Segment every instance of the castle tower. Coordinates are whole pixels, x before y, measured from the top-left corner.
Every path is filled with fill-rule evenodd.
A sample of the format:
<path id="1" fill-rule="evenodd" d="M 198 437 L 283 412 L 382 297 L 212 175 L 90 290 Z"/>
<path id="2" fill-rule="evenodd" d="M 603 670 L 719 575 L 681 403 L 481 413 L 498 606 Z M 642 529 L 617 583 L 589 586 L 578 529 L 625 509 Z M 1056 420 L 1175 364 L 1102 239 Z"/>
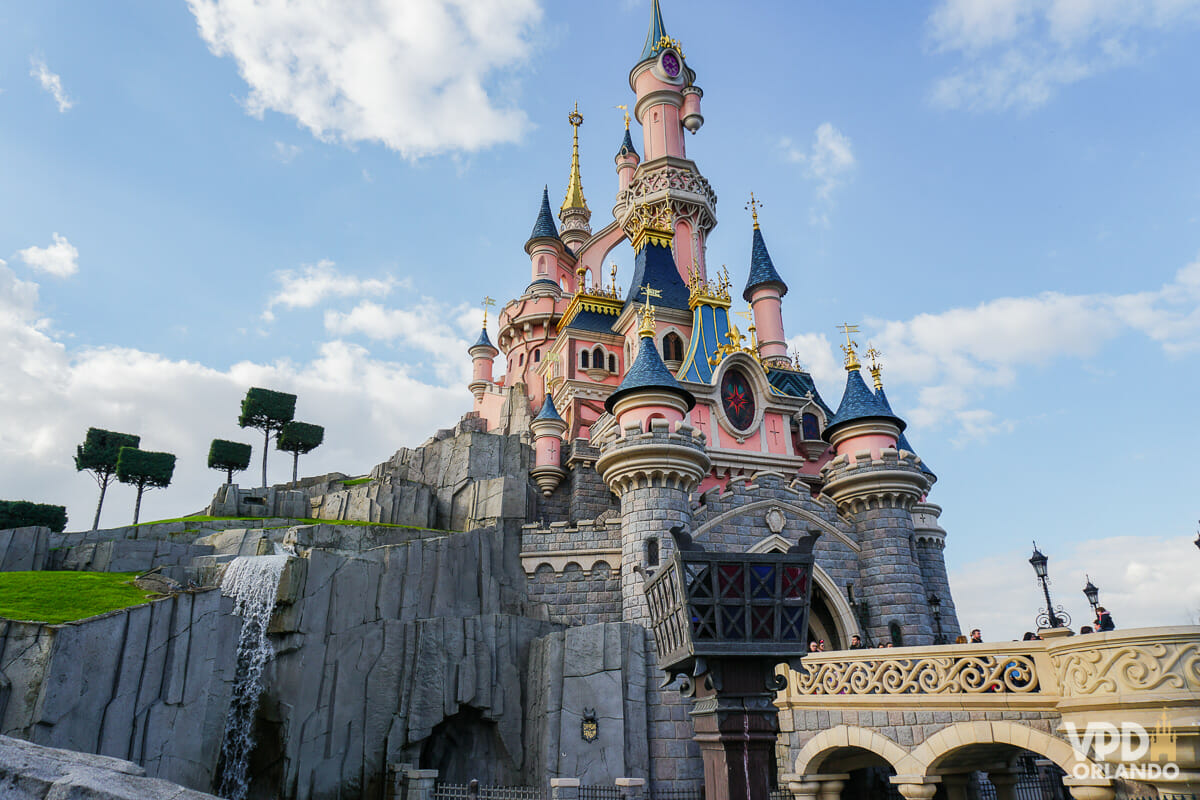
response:
<path id="1" fill-rule="evenodd" d="M 544 187 L 540 209 L 529 238 L 525 245 L 525 249 L 531 260 L 531 285 L 541 281 L 549 281 L 557 285 L 563 280 L 570 277 L 570 272 L 566 271 L 560 263 L 560 257 L 565 251 L 565 246 L 559 235 L 551 210 L 548 193 L 548 187 Z"/>
<path id="2" fill-rule="evenodd" d="M 577 252 L 581 246 L 591 235 L 590 220 L 591 213 L 587 205 L 582 189 L 580 169 L 578 132 L 583 120 L 576 103 L 575 110 L 567 117 L 573 128 L 573 143 L 571 167 L 566 195 L 559 214 L 562 225 L 561 239 L 573 252 Z"/>
<path id="3" fill-rule="evenodd" d="M 788 369 L 792 362 L 788 357 L 782 317 L 781 298 L 788 292 L 788 287 L 775 269 L 761 232 L 757 215 L 757 203 L 752 194 L 750 203 L 753 219 L 753 234 L 750 273 L 742 297 L 751 305 L 758 339 L 758 353 L 767 365 L 778 364 Z"/>
<path id="4" fill-rule="evenodd" d="M 625 124 L 624 137 L 620 148 L 614 159 L 618 176 L 618 192 L 623 191 L 628 188 L 633 178 L 635 169 L 640 162 L 640 157 L 634 147 L 629 127 L 630 117 L 627 111 L 624 116 Z"/>
<path id="5" fill-rule="evenodd" d="M 562 438 L 568 427 L 557 411 L 548 390 L 541 410 L 530 424 L 535 453 L 535 465 L 530 473 L 545 497 L 549 497 L 566 475 L 566 470 L 561 467 Z"/>
<path id="6" fill-rule="evenodd" d="M 859 558 L 861 597 L 868 605 L 870 635 L 878 642 L 912 645 L 931 644 L 934 638 L 927 592 L 919 561 L 912 510 L 926 495 L 930 483 L 911 453 L 902 458 L 896 447 L 905 423 L 867 387 L 861 375 L 854 342 L 849 338 L 854 326 L 845 326 L 847 384 L 839 407 L 822 434 L 838 453 L 822 470 L 825 493 L 835 501 L 840 515 L 852 526 L 861 547 Z"/>
<path id="7" fill-rule="evenodd" d="M 467 386 L 474 396 L 477 403 L 481 400 L 486 389 L 494 383 L 493 372 L 494 358 L 499 354 L 499 350 L 492 344 L 486 330 L 486 311 L 484 325 L 476 342 L 469 348 L 468 352 L 472 359 L 472 382 Z"/>
<path id="8" fill-rule="evenodd" d="M 655 0 L 644 48 L 629 77 L 631 87 L 635 93 L 634 117 L 642 124 L 644 161 L 635 167 L 633 178 L 619 192 L 614 214 L 628 233 L 628 220 L 637 204 L 665 200 L 667 192 L 674 221 L 676 263 L 683 280 L 693 268 L 706 278 L 705 249 L 706 237 L 716 224 L 715 210 L 716 196 L 693 162 L 687 159 L 684 143 L 684 128 L 694 133 L 703 122 L 700 107 L 701 90 L 695 83 L 696 73 L 687 65 L 680 43 L 667 35 L 659 3 Z"/>
<path id="9" fill-rule="evenodd" d="M 637 358 L 618 388 L 605 401 L 605 409 L 617 419 L 615 433 L 601 442 L 596 468 L 609 488 L 620 499 L 622 550 L 621 570 L 622 614 L 624 620 L 648 624 L 649 617 L 642 584 L 646 569 L 653 570 L 673 545 L 666 533 L 674 525 L 691 526 L 690 493 L 711 467 L 702 439 L 695 437 L 685 418 L 696 402 L 692 394 L 681 386 L 663 364 L 654 341 L 655 325 L 652 310 L 647 302 L 639 331 L 640 343 Z"/>

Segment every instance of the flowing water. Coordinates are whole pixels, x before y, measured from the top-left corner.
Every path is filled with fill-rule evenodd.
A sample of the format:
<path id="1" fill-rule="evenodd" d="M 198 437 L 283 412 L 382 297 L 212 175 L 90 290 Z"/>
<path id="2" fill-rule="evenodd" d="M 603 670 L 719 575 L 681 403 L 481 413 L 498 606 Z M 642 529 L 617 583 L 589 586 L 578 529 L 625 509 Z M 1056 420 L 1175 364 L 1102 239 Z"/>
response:
<path id="1" fill-rule="evenodd" d="M 227 567 L 221 586 L 222 593 L 234 599 L 234 611 L 243 621 L 237 649 L 237 668 L 229 713 L 226 720 L 221 756 L 223 766 L 218 794 L 230 800 L 244 800 L 249 787 L 248 775 L 249 757 L 254 746 L 253 726 L 262 690 L 261 676 L 266 665 L 274 656 L 274 650 L 267 637 L 267 630 L 274 607 L 280 578 L 288 557 L 284 555 L 237 557 Z"/>

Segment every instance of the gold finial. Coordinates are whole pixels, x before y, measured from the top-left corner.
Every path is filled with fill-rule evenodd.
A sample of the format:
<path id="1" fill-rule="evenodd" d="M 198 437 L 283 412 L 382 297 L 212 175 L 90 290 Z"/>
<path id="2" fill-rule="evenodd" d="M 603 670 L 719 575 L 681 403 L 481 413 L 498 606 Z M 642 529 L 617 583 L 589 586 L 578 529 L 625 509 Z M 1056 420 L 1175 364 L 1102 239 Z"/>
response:
<path id="1" fill-rule="evenodd" d="M 747 321 L 747 331 L 750 335 L 751 343 L 751 350 L 756 354 L 758 350 L 758 346 L 756 332 L 756 327 L 753 323 L 753 312 L 749 309 L 739 312 L 734 312 L 737 316 L 741 317 Z"/>
<path id="2" fill-rule="evenodd" d="M 576 268 L 577 282 L 577 292 L 582 293 L 585 289 L 585 278 L 587 270 L 582 264 Z"/>
<path id="3" fill-rule="evenodd" d="M 617 296 L 617 284 L 616 279 L 618 271 L 618 266 L 614 262 L 611 266 L 610 276 L 611 280 L 611 288 L 614 296 Z"/>
<path id="4" fill-rule="evenodd" d="M 485 296 L 482 302 L 483 312 L 483 328 L 486 329 L 487 323 L 488 308 L 495 305 L 496 301 L 489 296 Z"/>
<path id="5" fill-rule="evenodd" d="M 793 349 L 792 353 L 791 353 L 793 365 L 795 371 L 803 371 L 803 364 L 798 350 Z"/>
<path id="6" fill-rule="evenodd" d="M 759 229 L 759 225 L 757 213 L 758 208 L 762 207 L 763 203 L 759 200 L 756 199 L 753 192 L 750 193 L 750 199 L 746 205 L 745 208 L 752 211 L 752 216 L 754 229 Z"/>
<path id="7" fill-rule="evenodd" d="M 573 128 L 573 145 L 571 167 L 567 191 L 561 211 L 565 211 L 572 208 L 587 210 L 586 200 L 584 196 L 581 183 L 578 138 L 578 131 L 583 122 L 583 117 L 578 111 L 578 104 L 576 101 L 574 109 L 568 116 L 568 120 Z"/>
<path id="8" fill-rule="evenodd" d="M 626 222 L 627 232 L 636 253 L 640 252 L 649 241 L 665 248 L 671 248 L 674 234 L 673 216 L 670 205 L 669 189 L 665 200 L 661 202 L 641 204 L 637 206 Z"/>
<path id="9" fill-rule="evenodd" d="M 615 108 L 624 112 L 624 121 L 626 130 L 629 130 L 630 126 L 630 117 L 627 104 L 621 104 L 615 106 Z"/>
<path id="10" fill-rule="evenodd" d="M 660 290 L 652 288 L 650 284 L 646 283 L 641 288 L 645 294 L 645 304 L 642 314 L 642 320 L 639 330 L 639 337 L 654 337 L 656 332 L 654 313 L 651 303 L 651 298 L 659 298 L 663 295 Z"/>
<path id="11" fill-rule="evenodd" d="M 879 360 L 883 354 L 875 348 L 872 344 L 868 343 L 868 348 L 866 355 L 870 360 L 870 372 L 873 378 L 874 387 L 877 391 L 882 389 L 881 373 L 882 369 Z"/>
<path id="12" fill-rule="evenodd" d="M 543 386 L 544 393 L 550 393 L 553 383 L 558 377 L 558 365 L 560 361 L 560 355 L 556 352 L 550 352 L 545 356 L 543 360 L 547 364 L 542 368 Z"/>
<path id="13" fill-rule="evenodd" d="M 858 360 L 856 352 L 857 343 L 850 338 L 850 334 L 857 333 L 859 329 L 857 325 L 844 324 L 838 327 L 846 337 L 846 344 L 841 346 L 846 355 L 845 362 L 845 369 L 848 371 L 854 371 L 860 369 L 861 365 Z"/>

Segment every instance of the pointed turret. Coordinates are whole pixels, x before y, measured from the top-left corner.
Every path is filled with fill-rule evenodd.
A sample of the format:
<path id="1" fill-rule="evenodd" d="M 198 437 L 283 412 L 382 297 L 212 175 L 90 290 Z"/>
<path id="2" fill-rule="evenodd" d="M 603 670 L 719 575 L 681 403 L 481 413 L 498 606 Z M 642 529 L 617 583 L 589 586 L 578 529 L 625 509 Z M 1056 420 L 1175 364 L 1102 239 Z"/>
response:
<path id="1" fill-rule="evenodd" d="M 568 426 L 558 413 L 552 400 L 551 393 L 547 391 L 541 411 L 530 423 L 530 429 L 534 440 L 535 464 L 531 474 L 544 496 L 549 497 L 565 476 L 567 471 L 561 467 L 561 457 L 562 437 Z"/>
<path id="2" fill-rule="evenodd" d="M 653 0 L 651 20 L 643 50 L 639 58 L 638 63 L 654 58 L 664 45 L 664 40 L 671 41 L 666 31 L 660 6 L 659 0 Z"/>
<path id="3" fill-rule="evenodd" d="M 548 238 L 561 242 L 551 209 L 548 193 L 548 187 L 544 187 L 540 208 L 529 238 L 526 243 L 525 248 L 527 253 L 531 251 L 531 246 L 536 240 Z"/>
<path id="4" fill-rule="evenodd" d="M 633 144 L 630 131 L 630 117 L 627 105 L 621 105 L 616 107 L 624 111 L 625 132 L 622 143 L 614 159 L 618 176 L 618 192 L 623 191 L 628 188 L 633 178 L 637 166 L 640 162 L 640 157 Z"/>
<path id="5" fill-rule="evenodd" d="M 592 233 L 589 224 L 591 213 L 587 206 L 582 187 L 579 154 L 579 128 L 582 124 L 583 118 L 576 105 L 574 111 L 567 117 L 573 128 L 573 142 L 571 166 L 566 195 L 560 210 L 559 217 L 562 223 L 562 241 L 575 252 Z"/>
<path id="6" fill-rule="evenodd" d="M 658 1 L 654 0 L 649 29 L 642 53 L 630 73 L 630 86 L 638 96 L 633 113 L 643 127 L 643 148 L 645 160 L 649 162 L 664 156 L 686 158 L 683 134 L 685 129 L 694 133 L 704 124 L 699 105 L 703 93 L 695 83 L 696 73 L 687 65 L 680 43 L 667 34 Z"/>
<path id="7" fill-rule="evenodd" d="M 896 416 L 885 400 L 881 400 L 866 384 L 860 373 L 861 366 L 855 350 L 856 344 L 849 338 L 851 333 L 857 330 L 856 326 L 845 325 L 843 328 L 847 338 L 847 344 L 842 346 L 846 356 L 847 383 L 839 406 L 823 432 L 823 438 L 833 444 L 841 455 L 852 451 L 860 444 L 869 445 L 868 449 L 879 450 L 881 441 L 890 437 L 893 447 L 906 426 L 903 420 Z"/>
<path id="8" fill-rule="evenodd" d="M 617 159 L 628 156 L 632 156 L 636 161 L 641 159 L 635 148 L 632 140 L 627 117 L 626 120 L 626 126 L 622 143 L 616 157 Z"/>
<path id="9" fill-rule="evenodd" d="M 749 275 L 742 297 L 750 304 L 754 314 L 754 323 L 759 340 L 758 351 L 760 357 L 770 366 L 789 367 L 790 363 L 787 353 L 787 344 L 783 326 L 781 300 L 789 289 L 776 270 L 765 243 L 758 220 L 757 211 L 760 203 L 751 192 L 751 198 L 747 206 L 752 212 L 753 223 L 752 246 Z"/>
<path id="10" fill-rule="evenodd" d="M 689 309 L 690 290 L 681 277 L 672 252 L 673 230 L 673 221 L 669 208 L 669 195 L 665 202 L 658 206 L 648 204 L 639 208 L 631 217 L 629 225 L 632 231 L 632 244 L 636 254 L 634 271 L 625 303 L 639 303 L 647 300 L 644 288 L 648 285 L 659 292 L 658 305 L 685 311 Z"/>
<path id="11" fill-rule="evenodd" d="M 653 419 L 664 419 L 670 427 L 683 420 L 696 403 L 695 397 L 679 383 L 662 361 L 655 342 L 656 330 L 653 309 L 648 300 L 642 311 L 641 324 L 638 332 L 640 339 L 638 354 L 619 386 L 605 401 L 605 410 L 617 417 L 622 430 L 634 422 L 644 430 L 649 430 L 648 422 Z"/>

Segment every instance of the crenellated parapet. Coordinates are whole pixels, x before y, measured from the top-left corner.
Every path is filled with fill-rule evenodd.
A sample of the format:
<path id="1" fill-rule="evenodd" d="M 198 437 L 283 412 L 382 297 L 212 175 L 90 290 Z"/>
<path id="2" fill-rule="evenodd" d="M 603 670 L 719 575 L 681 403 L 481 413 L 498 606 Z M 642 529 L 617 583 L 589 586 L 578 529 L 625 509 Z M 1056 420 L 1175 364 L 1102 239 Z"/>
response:
<path id="1" fill-rule="evenodd" d="M 860 450 L 850 455 L 838 455 L 822 468 L 821 474 L 825 482 L 822 490 L 836 503 L 840 514 L 855 514 L 877 508 L 900 508 L 911 511 L 929 490 L 929 480 L 921 470 L 919 457 L 905 451 L 901 452 L 893 448 L 883 448 L 875 458 L 869 450 Z"/>
<path id="2" fill-rule="evenodd" d="M 944 549 L 947 532 L 939 525 L 938 520 L 942 510 L 940 506 L 931 503 L 923 502 L 914 505 L 911 510 L 913 515 L 914 527 L 914 533 L 917 543 L 930 545 L 940 549 Z"/>
<path id="3" fill-rule="evenodd" d="M 597 443 L 601 449 L 601 454 L 596 463 L 596 468 L 612 491 L 620 497 L 634 489 L 658 487 L 690 492 L 708 472 L 711 463 L 705 451 L 706 437 L 685 423 L 678 423 L 673 432 L 666 420 L 652 419 L 647 431 L 639 424 L 630 425 L 619 432 L 609 430 L 609 435 Z"/>

